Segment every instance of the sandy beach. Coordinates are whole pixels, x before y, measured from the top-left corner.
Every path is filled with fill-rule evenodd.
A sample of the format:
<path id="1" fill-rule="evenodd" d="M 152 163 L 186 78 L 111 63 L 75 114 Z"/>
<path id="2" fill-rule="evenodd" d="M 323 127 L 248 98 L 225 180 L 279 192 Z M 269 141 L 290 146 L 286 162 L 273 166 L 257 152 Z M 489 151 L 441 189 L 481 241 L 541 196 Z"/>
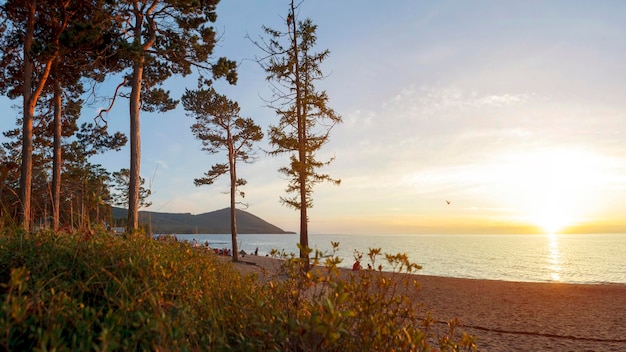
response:
<path id="1" fill-rule="evenodd" d="M 423 303 L 436 320 L 447 321 L 455 317 L 461 320 L 463 330 L 477 337 L 479 351 L 626 351 L 626 285 L 588 285 L 549 283 L 533 283 L 462 279 L 418 275 L 416 277 L 421 286 L 419 290 L 409 293 L 415 301 Z M 257 256 L 244 256 L 235 266 L 241 273 L 275 273 L 280 263 L 275 259 Z M 229 257 L 220 257 L 225 261 L 233 259 Z"/>

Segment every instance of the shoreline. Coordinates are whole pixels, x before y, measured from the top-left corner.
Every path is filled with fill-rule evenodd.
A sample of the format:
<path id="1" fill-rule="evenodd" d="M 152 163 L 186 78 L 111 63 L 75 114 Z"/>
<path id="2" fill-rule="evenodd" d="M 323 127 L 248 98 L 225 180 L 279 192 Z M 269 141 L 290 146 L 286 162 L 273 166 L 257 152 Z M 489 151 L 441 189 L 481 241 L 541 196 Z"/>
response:
<path id="1" fill-rule="evenodd" d="M 516 351 L 520 350 L 581 351 L 626 351 L 626 285 L 610 283 L 602 284 L 557 283 L 553 282 L 518 282 L 495 280 L 458 278 L 423 275 L 418 272 L 410 274 L 420 285 L 420 290 L 405 293 L 417 303 L 422 303 L 426 311 L 430 311 L 435 320 L 445 322 L 456 317 L 463 323 L 459 329 L 477 337 L 478 351 Z M 233 266 L 243 274 L 269 274 L 278 272 L 280 260 L 275 258 L 247 255 Z M 223 261 L 233 262 L 231 257 L 219 257 Z M 341 268 L 347 272 L 352 270 Z"/>
<path id="2" fill-rule="evenodd" d="M 535 234 L 505 234 L 501 235 L 469 234 L 432 235 L 422 234 L 387 235 L 382 234 L 364 235 L 315 235 L 310 236 L 311 247 L 327 255 L 337 256 L 343 260 L 337 266 L 351 269 L 356 249 L 363 255 L 363 263 L 369 263 L 368 250 L 374 248 L 381 248 L 382 254 L 406 254 L 411 262 L 424 266 L 420 273 L 427 275 L 475 279 L 489 279 L 526 282 L 563 282 L 585 284 L 626 284 L 626 269 L 617 253 L 626 252 L 626 235 L 616 234 L 549 235 Z M 258 254 L 264 256 L 275 250 L 298 256 L 297 238 L 285 239 L 284 235 L 240 235 L 239 248 L 251 255 L 258 248 Z M 200 235 L 198 242 L 204 244 L 208 241 L 212 247 L 229 247 L 232 239 L 230 235 Z M 383 264 L 385 270 L 391 271 L 383 255 L 376 258 L 376 265 Z M 332 242 L 341 243 L 336 250 L 329 246 Z"/>

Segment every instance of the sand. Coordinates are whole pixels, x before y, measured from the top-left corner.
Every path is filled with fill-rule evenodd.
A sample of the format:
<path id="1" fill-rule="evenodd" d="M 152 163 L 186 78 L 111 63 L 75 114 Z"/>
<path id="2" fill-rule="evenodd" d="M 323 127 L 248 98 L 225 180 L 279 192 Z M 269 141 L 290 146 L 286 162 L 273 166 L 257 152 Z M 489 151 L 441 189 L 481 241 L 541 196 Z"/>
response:
<path id="1" fill-rule="evenodd" d="M 415 276 L 422 288 L 410 294 L 416 302 L 422 302 L 437 320 L 444 322 L 456 317 L 462 321 L 462 330 L 476 336 L 479 351 L 626 351 L 626 285 L 589 285 L 550 283 L 533 283 L 449 278 L 419 275 Z M 245 256 L 234 266 L 242 273 L 266 273 L 277 272 L 279 263 L 275 259 L 258 256 Z M 226 261 L 233 258 L 221 257 Z"/>

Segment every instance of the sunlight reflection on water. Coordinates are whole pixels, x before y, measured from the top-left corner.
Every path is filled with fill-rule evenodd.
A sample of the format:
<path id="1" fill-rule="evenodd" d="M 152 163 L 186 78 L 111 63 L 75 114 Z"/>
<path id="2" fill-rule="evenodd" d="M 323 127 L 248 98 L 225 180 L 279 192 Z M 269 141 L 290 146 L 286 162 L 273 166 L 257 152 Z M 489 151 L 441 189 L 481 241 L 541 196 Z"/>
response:
<path id="1" fill-rule="evenodd" d="M 548 268 L 550 271 L 550 275 L 553 281 L 561 281 L 560 271 L 561 272 L 560 260 L 559 243 L 559 239 L 557 234 L 550 234 L 546 236 L 548 236 L 549 244 L 549 251 L 548 260 L 549 264 Z"/>

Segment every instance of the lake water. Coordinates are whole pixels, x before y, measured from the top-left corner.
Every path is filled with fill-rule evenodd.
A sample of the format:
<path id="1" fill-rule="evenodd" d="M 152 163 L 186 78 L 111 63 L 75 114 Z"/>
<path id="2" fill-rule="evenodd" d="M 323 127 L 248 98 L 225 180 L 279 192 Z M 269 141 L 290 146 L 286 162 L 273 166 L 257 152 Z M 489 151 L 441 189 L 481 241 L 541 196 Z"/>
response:
<path id="1" fill-rule="evenodd" d="M 421 235 L 309 235 L 309 247 L 330 252 L 332 241 L 341 243 L 337 255 L 344 260 L 340 267 L 351 267 L 354 262 L 354 250 L 363 253 L 362 265 L 367 266 L 367 253 L 370 248 L 381 248 L 383 253 L 395 254 L 406 253 L 411 261 L 424 267 L 418 273 L 437 276 L 512 281 L 582 283 L 590 284 L 609 283 L 626 284 L 626 234 L 564 235 Z M 252 254 L 257 247 L 260 255 L 266 255 L 273 249 L 298 254 L 297 245 L 300 236 L 295 234 L 267 235 L 239 234 L 238 239 L 239 249 Z M 195 238 L 201 244 L 208 242 L 212 248 L 231 248 L 231 235 L 219 235 L 201 234 L 197 235 L 177 235 L 178 239 L 191 241 Z M 381 256 L 374 265 L 383 264 L 384 270 L 390 270 Z"/>

